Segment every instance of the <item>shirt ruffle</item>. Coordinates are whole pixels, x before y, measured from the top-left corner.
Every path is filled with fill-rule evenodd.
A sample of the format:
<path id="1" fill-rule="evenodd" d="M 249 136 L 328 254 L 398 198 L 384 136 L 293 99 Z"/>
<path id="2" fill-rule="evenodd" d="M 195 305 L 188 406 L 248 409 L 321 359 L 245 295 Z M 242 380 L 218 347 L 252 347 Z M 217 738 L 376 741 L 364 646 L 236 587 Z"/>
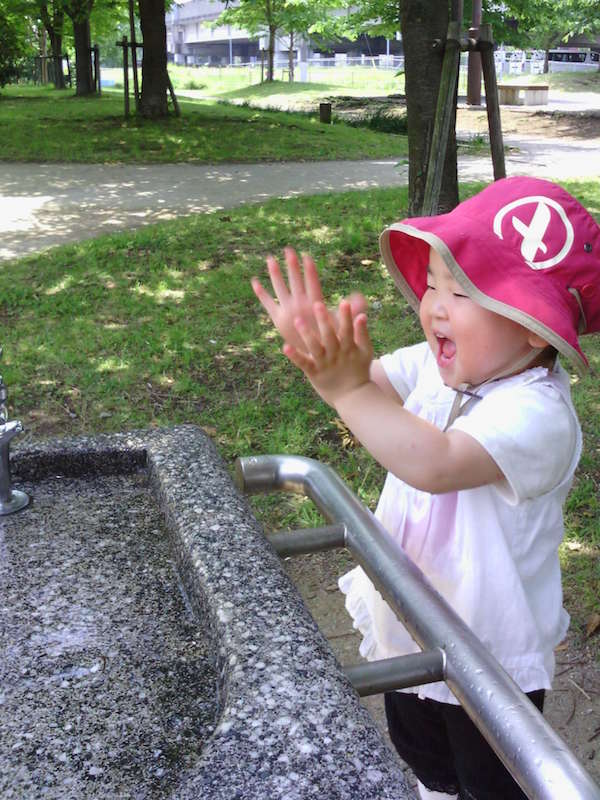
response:
<path id="1" fill-rule="evenodd" d="M 358 630 L 363 637 L 359 649 L 360 655 L 369 661 L 378 660 L 377 649 L 377 644 L 374 637 L 372 619 L 366 600 L 366 590 L 365 579 L 369 580 L 361 567 L 357 567 L 339 578 L 338 585 L 341 591 L 345 596 L 345 607 L 352 619 L 354 629 Z"/>
<path id="2" fill-rule="evenodd" d="M 422 651 L 404 627 L 393 614 L 390 608 L 361 567 L 357 567 L 338 578 L 338 585 L 345 598 L 345 606 L 353 621 L 353 627 L 361 633 L 362 639 L 359 649 L 360 655 L 369 662 Z M 550 690 L 554 666 L 553 654 L 534 653 L 515 657 L 502 665 L 505 670 L 525 693 L 540 689 Z M 455 705 L 460 703 L 443 681 L 430 684 L 404 688 L 398 691 L 416 694 L 422 699 L 430 699 Z M 395 647 L 390 649 L 383 646 L 377 636 L 374 620 L 382 614 L 395 620 Z M 565 635 L 568 624 L 568 617 L 565 626 Z"/>

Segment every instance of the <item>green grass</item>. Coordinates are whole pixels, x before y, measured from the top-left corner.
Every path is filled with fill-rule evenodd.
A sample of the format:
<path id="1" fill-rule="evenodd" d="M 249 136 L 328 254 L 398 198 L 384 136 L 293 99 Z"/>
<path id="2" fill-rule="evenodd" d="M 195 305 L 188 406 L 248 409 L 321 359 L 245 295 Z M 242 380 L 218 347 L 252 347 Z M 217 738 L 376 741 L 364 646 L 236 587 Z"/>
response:
<path id="1" fill-rule="evenodd" d="M 382 483 L 383 471 L 336 423 L 335 413 L 318 399 L 300 375 L 280 353 L 280 344 L 251 292 L 248 281 L 253 274 L 265 274 L 264 254 L 279 253 L 288 242 L 313 253 L 320 268 L 326 295 L 333 300 L 356 289 L 363 290 L 371 302 L 370 327 L 377 353 L 421 340 L 419 324 L 380 265 L 377 240 L 382 227 L 406 214 L 406 190 L 392 189 L 284 200 L 193 217 L 52 250 L 45 254 L 3 264 L 3 289 L 0 299 L 0 326 L 4 355 L 1 369 L 8 387 L 11 417 L 22 419 L 33 436 L 124 430 L 191 422 L 205 427 L 230 465 L 237 455 L 288 452 L 317 458 L 332 465 L 367 505 L 373 507 Z M 597 379 L 590 377 L 573 381 L 574 396 L 585 433 L 586 449 L 566 511 L 566 543 L 562 550 L 565 594 L 576 629 L 582 630 L 591 611 L 600 610 L 598 560 L 600 553 L 600 389 Z M 279 495 L 253 501 L 268 527 L 314 524 L 318 516 L 309 502 Z M 564 184 L 600 218 L 600 190 L 597 182 Z M 600 340 L 587 336 L 584 347 L 597 374 L 600 369 Z"/>
<path id="2" fill-rule="evenodd" d="M 278 83 L 285 82 L 292 93 L 310 91 L 318 85 L 327 94 L 345 93 L 343 94 L 368 95 L 404 92 L 404 75 L 396 75 L 396 69 L 379 69 L 368 65 L 321 67 L 310 64 L 308 68 L 308 83 L 299 83 L 299 67 L 295 71 L 296 81 L 290 83 L 280 67 L 276 69 L 274 77 Z M 253 67 L 202 67 L 194 68 L 169 65 L 169 72 L 174 88 L 195 88 L 192 84 L 214 96 L 235 92 L 250 86 L 260 87 L 260 62 Z M 111 71 L 111 77 L 116 77 L 116 71 Z"/>
<path id="3" fill-rule="evenodd" d="M 133 117 L 123 119 L 123 99 L 117 92 L 105 93 L 100 97 L 76 98 L 72 92 L 38 87 L 11 86 L 4 89 L 0 95 L 0 159 L 15 161 L 32 161 L 98 163 L 157 163 L 180 162 L 201 163 L 380 158 L 401 157 L 407 153 L 407 142 L 404 136 L 355 129 L 342 123 L 323 125 L 313 116 L 246 108 L 207 101 L 182 101 L 182 117 L 151 121 Z"/>

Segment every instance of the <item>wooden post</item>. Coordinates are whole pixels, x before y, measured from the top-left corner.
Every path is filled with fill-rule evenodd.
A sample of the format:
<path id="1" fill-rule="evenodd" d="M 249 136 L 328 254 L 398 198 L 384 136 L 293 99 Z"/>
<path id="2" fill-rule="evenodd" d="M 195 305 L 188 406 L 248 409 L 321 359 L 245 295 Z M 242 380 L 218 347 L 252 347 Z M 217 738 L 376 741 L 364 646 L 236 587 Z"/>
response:
<path id="1" fill-rule="evenodd" d="M 98 44 L 95 44 L 92 49 L 93 50 L 94 64 L 94 84 L 95 90 L 100 96 L 101 92 L 101 86 L 100 63 L 99 48 Z"/>
<path id="2" fill-rule="evenodd" d="M 459 23 L 462 28 L 463 15 L 464 13 L 464 0 L 452 0 L 451 5 L 451 20 Z"/>
<path id="3" fill-rule="evenodd" d="M 478 44 L 480 50 L 485 88 L 486 104 L 490 140 L 490 144 L 493 167 L 494 180 L 506 177 L 506 173 L 500 111 L 493 49 L 494 45 L 491 24 L 485 24 L 481 26 Z"/>
<path id="4" fill-rule="evenodd" d="M 130 31 L 132 54 L 133 79 L 135 102 L 136 112 L 139 111 L 140 103 L 140 96 L 138 78 L 135 27 L 135 21 L 133 0 L 129 0 L 129 11 Z"/>
<path id="5" fill-rule="evenodd" d="M 126 118 L 129 117 L 130 110 L 129 101 L 129 87 L 128 64 L 128 48 L 127 37 L 123 36 L 122 42 L 123 56 L 124 82 L 124 114 Z"/>
<path id="6" fill-rule="evenodd" d="M 176 116 L 179 117 L 181 116 L 180 108 L 176 97 L 170 77 L 167 72 L 168 91 L 169 89 L 170 96 L 173 103 L 174 108 Z"/>
<path id="7" fill-rule="evenodd" d="M 332 110 L 332 103 L 319 103 L 319 112 L 320 122 L 326 124 L 331 124 Z"/>
<path id="8" fill-rule="evenodd" d="M 422 212 L 423 215 L 435 215 L 438 211 L 438 206 L 450 127 L 456 107 L 456 86 L 458 77 L 460 57 L 460 24 L 454 20 L 449 23 L 444 53 L 443 65 L 428 165 Z"/>
<path id="9" fill-rule="evenodd" d="M 40 61 L 41 83 L 45 85 L 49 83 L 48 75 L 47 42 L 47 34 L 46 29 L 42 27 L 40 47 L 41 57 Z"/>
<path id="10" fill-rule="evenodd" d="M 481 105 L 481 76 L 482 70 L 481 57 L 479 51 L 475 50 L 470 50 L 468 56 L 467 97 L 467 104 L 472 105 Z M 472 17 L 472 26 L 469 30 L 469 36 L 473 39 L 478 39 L 481 25 L 482 15 L 482 0 L 473 0 Z"/>

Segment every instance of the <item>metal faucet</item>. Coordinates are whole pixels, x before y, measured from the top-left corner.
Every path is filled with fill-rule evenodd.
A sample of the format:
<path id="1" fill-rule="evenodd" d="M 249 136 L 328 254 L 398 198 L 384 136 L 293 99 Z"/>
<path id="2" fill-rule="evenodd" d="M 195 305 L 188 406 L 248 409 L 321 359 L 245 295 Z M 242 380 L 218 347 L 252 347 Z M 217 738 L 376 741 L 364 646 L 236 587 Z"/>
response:
<path id="1" fill-rule="evenodd" d="M 20 490 L 12 489 L 11 484 L 9 457 L 10 442 L 15 436 L 23 431 L 23 424 L 19 421 L 8 421 L 8 411 L 6 403 L 7 397 L 7 389 L 0 374 L 0 515 L 6 515 L 17 511 L 29 504 L 29 496 Z M 0 358 L 2 354 L 2 348 L 0 348 Z"/>

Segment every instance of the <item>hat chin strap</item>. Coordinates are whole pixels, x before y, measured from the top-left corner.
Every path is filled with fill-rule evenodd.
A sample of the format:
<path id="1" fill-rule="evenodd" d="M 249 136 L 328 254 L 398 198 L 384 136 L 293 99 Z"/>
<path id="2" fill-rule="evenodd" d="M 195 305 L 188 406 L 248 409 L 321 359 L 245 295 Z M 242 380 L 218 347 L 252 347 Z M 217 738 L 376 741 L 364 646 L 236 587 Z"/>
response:
<path id="1" fill-rule="evenodd" d="M 493 382 L 518 373 L 523 371 L 532 365 L 533 363 L 543 351 L 546 347 L 530 348 L 524 355 L 508 366 L 476 386 L 467 383 L 461 384 L 456 390 L 456 395 L 452 405 L 448 419 L 444 428 L 445 433 L 457 418 L 463 414 L 476 401 L 483 398 L 473 390 L 479 389 Z M 467 395 L 468 399 L 461 405 L 462 397 Z"/>

